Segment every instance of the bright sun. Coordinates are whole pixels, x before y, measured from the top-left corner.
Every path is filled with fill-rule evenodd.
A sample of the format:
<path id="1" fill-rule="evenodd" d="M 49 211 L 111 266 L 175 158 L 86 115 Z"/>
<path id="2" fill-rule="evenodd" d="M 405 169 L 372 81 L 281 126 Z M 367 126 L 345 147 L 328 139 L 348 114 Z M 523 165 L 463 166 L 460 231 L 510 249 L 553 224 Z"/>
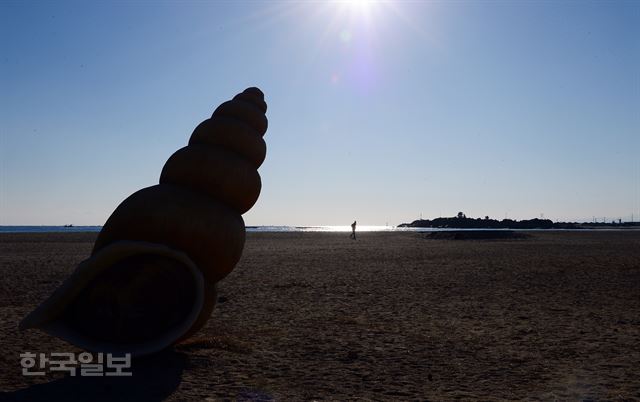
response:
<path id="1" fill-rule="evenodd" d="M 371 0 L 342 0 L 344 1 L 340 1 L 345 4 L 349 7 L 356 8 L 364 8 L 369 6 L 372 2 Z"/>
<path id="2" fill-rule="evenodd" d="M 372 22 L 373 18 L 380 13 L 381 7 L 385 5 L 386 1 L 382 0 L 337 0 L 332 4 L 336 4 L 340 13 L 344 15 L 347 15 L 354 19 L 368 22 Z"/>
<path id="3" fill-rule="evenodd" d="M 343 7 L 349 10 L 350 12 L 367 13 L 370 11 L 371 7 L 375 5 L 376 1 L 374 0 L 339 0 L 338 3 Z"/>

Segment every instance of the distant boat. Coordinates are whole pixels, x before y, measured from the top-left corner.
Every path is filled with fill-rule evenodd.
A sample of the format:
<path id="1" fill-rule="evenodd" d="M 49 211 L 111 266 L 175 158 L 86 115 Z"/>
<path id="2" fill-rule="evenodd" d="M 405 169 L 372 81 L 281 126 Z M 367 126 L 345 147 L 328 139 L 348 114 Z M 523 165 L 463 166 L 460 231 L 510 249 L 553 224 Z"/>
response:
<path id="1" fill-rule="evenodd" d="M 75 226 L 72 224 L 67 224 L 63 226 L 66 228 L 70 228 Z"/>

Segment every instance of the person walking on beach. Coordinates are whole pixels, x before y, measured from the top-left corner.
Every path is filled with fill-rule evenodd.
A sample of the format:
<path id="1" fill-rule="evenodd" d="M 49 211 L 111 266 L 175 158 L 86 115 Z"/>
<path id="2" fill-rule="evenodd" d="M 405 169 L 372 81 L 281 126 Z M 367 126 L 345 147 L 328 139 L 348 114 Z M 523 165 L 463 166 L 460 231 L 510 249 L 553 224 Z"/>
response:
<path id="1" fill-rule="evenodd" d="M 349 236 L 354 240 L 356 240 L 356 222 L 354 219 L 354 221 L 351 225 L 352 230 L 352 234 Z"/>

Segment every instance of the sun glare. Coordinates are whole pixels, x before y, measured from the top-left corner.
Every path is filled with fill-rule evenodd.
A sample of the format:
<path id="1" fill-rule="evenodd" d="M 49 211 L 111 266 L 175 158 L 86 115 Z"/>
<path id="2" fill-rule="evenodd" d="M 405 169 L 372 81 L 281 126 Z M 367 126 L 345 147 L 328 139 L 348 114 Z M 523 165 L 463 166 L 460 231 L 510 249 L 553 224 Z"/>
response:
<path id="1" fill-rule="evenodd" d="M 315 24 L 314 34 L 308 57 L 308 65 L 323 65 L 328 64 L 325 78 L 330 85 L 343 88 L 349 88 L 360 93 L 369 93 L 382 85 L 386 78 L 384 71 L 386 61 L 384 53 L 390 49 L 396 47 L 396 40 L 403 40 L 404 31 L 408 27 L 417 31 L 415 21 L 404 11 L 414 5 L 392 0 L 329 0 L 321 2 L 307 2 L 303 8 L 305 18 Z"/>
<path id="2" fill-rule="evenodd" d="M 343 0 L 339 2 L 344 5 L 346 7 L 348 7 L 355 10 L 364 10 L 371 6 L 373 2 L 372 0 Z"/>
<path id="3" fill-rule="evenodd" d="M 376 5 L 376 1 L 372 0 L 339 0 L 337 3 L 343 11 L 347 11 L 349 14 L 356 15 L 365 16 L 369 14 L 373 11 L 372 8 Z"/>

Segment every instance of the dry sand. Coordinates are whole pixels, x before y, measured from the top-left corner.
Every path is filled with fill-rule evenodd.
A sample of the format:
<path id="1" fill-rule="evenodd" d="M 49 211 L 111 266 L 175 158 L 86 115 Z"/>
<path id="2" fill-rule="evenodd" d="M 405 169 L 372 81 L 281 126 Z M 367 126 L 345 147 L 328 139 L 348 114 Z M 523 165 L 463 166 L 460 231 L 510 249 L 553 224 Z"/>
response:
<path id="1" fill-rule="evenodd" d="M 348 234 L 316 233 L 249 234 L 243 258 L 234 272 L 220 284 L 221 300 L 205 329 L 189 342 L 157 356 L 134 362 L 132 378 L 87 378 L 48 374 L 41 377 L 22 377 L 19 353 L 79 351 L 63 342 L 35 330 L 19 333 L 17 322 L 51 292 L 89 253 L 96 234 L 0 234 L 0 341 L 0 399 L 42 400 L 161 399 L 259 400 L 354 399 L 396 400 L 405 399 L 540 399 L 547 400 L 606 399 L 640 399 L 640 232 L 574 232 L 570 233 L 539 233 L 525 240 L 474 241 L 432 240 L 415 233 L 360 233 L 357 241 L 349 241 Z"/>

